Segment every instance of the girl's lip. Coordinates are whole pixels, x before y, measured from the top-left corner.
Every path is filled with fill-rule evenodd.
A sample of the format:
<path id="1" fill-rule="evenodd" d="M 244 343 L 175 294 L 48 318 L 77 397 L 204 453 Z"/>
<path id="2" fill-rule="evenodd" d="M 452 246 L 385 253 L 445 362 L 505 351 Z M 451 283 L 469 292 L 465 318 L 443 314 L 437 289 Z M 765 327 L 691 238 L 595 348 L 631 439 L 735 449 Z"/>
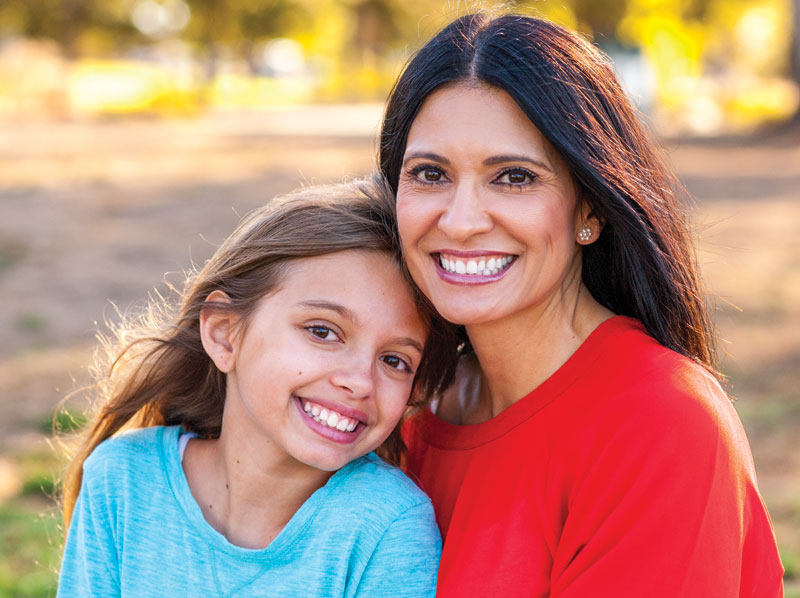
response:
<path id="1" fill-rule="evenodd" d="M 307 401 L 318 405 L 331 411 L 334 411 L 351 419 L 355 419 L 362 423 L 366 424 L 368 417 L 365 413 L 357 409 L 343 405 L 338 402 L 325 399 L 320 399 L 309 397 L 302 397 L 296 396 L 296 397 L 300 403 L 301 410 L 303 401 Z"/>
<path id="2" fill-rule="evenodd" d="M 327 439 L 340 444 L 351 444 L 359 437 L 365 428 L 365 424 L 361 421 L 352 432 L 341 431 L 327 426 L 316 421 L 303 409 L 302 401 L 299 397 L 295 397 L 295 403 L 300 414 L 304 422 L 315 432 Z"/>

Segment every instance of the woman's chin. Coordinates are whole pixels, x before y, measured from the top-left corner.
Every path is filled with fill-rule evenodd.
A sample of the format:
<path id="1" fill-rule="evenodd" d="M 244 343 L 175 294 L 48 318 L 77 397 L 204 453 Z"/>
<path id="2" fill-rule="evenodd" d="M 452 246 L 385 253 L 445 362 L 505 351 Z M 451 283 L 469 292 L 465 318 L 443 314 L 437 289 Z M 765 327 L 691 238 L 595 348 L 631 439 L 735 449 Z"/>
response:
<path id="1" fill-rule="evenodd" d="M 502 317 L 496 307 L 483 307 L 475 304 L 461 305 L 439 305 L 434 303 L 442 317 L 454 324 L 468 327 L 491 323 L 496 321 Z"/>

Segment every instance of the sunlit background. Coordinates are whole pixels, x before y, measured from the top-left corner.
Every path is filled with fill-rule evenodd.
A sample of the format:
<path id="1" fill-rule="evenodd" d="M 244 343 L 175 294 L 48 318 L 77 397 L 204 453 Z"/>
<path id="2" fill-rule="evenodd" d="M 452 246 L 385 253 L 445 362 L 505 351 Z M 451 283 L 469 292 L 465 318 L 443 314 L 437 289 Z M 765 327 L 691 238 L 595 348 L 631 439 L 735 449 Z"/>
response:
<path id="1" fill-rule="evenodd" d="M 53 436 L 54 420 L 62 438 L 84 422 L 85 400 L 79 395 L 57 407 L 66 393 L 87 382 L 95 329 L 145 302 L 149 290 L 180 284 L 183 271 L 206 260 L 244 213 L 275 195 L 300 185 L 362 174 L 374 168 L 377 132 L 386 95 L 411 52 L 454 16 L 492 3 L 393 0 L 2 0 L 0 7 L 0 473 L 0 596 L 54 596 L 62 532 L 55 503 L 64 456 Z M 723 366 L 753 448 L 761 487 L 774 521 L 786 573 L 787 596 L 800 597 L 800 224 L 800 53 L 798 0 L 563 0 L 504 4 L 504 8 L 544 16 L 581 31 L 610 57 L 635 103 L 664 144 L 682 180 L 697 202 L 691 207 L 705 276 L 715 299 Z"/>

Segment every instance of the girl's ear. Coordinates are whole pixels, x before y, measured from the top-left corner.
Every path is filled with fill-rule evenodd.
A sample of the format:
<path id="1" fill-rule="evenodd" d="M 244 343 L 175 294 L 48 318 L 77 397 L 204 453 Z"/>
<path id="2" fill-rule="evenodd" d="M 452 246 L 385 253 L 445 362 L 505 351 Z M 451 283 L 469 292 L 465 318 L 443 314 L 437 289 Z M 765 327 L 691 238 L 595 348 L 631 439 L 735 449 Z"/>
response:
<path id="1" fill-rule="evenodd" d="M 225 310 L 210 306 L 202 308 L 200 316 L 200 333 L 203 346 L 205 351 L 222 373 L 229 373 L 234 369 L 235 361 L 234 341 L 235 327 L 238 317 Z M 206 303 L 230 303 L 230 299 L 223 291 L 215 290 L 206 299 Z"/>

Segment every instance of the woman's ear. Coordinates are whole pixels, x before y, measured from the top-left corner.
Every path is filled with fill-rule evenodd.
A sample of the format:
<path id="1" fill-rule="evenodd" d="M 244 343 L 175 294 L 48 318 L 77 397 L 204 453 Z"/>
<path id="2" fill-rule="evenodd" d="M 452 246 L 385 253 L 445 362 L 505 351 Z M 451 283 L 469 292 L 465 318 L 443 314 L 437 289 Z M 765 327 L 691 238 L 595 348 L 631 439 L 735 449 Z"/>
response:
<path id="1" fill-rule="evenodd" d="M 203 346 L 205 351 L 222 373 L 229 373 L 234 369 L 235 363 L 234 337 L 235 333 L 235 326 L 239 318 L 225 309 L 216 309 L 211 303 L 230 303 L 230 299 L 223 291 L 215 290 L 205 299 L 209 307 L 204 306 L 200 315 L 200 333 Z"/>
<path id="2" fill-rule="evenodd" d="M 588 245 L 597 240 L 605 224 L 605 220 L 597 215 L 588 202 L 583 200 L 578 211 L 577 226 L 575 237 L 578 244 L 583 245 Z"/>

